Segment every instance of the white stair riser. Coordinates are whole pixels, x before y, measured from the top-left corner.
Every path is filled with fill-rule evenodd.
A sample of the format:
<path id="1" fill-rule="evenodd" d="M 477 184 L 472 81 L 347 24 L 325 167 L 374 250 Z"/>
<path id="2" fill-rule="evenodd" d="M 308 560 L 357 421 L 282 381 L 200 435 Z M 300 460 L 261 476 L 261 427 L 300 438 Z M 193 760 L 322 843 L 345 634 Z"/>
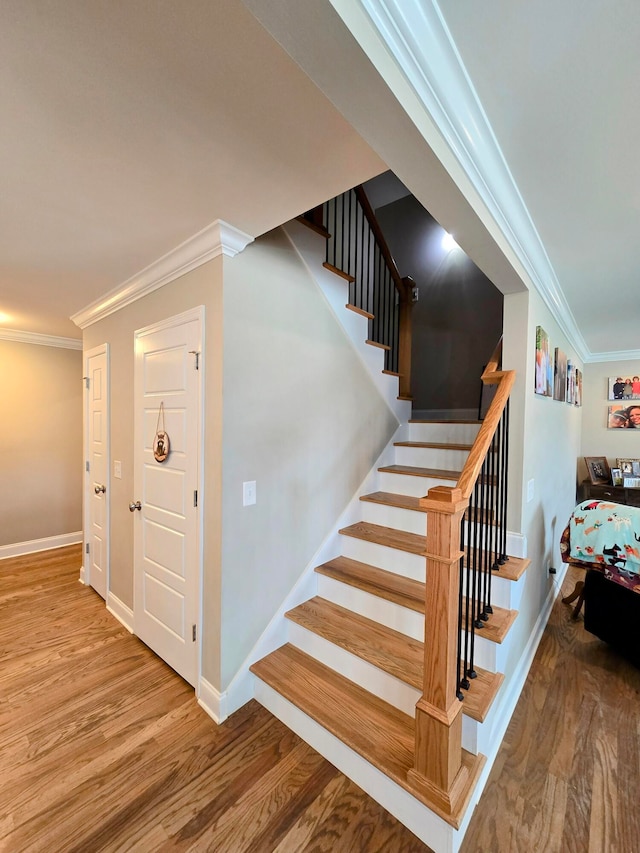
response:
<path id="1" fill-rule="evenodd" d="M 399 605 L 329 577 L 318 574 L 318 595 L 323 598 L 408 636 L 421 642 L 424 640 L 424 618 L 422 614 Z"/>
<path id="2" fill-rule="evenodd" d="M 409 440 L 413 441 L 434 442 L 444 443 L 447 442 L 472 444 L 478 432 L 479 428 L 479 424 L 435 423 L 428 423 L 424 424 L 414 423 L 409 423 Z"/>
<path id="3" fill-rule="evenodd" d="M 292 621 L 289 627 L 289 642 L 307 654 L 409 716 L 415 717 L 415 705 L 421 697 L 421 692 L 365 660 Z M 463 724 L 463 747 L 473 753 L 477 740 L 475 729 L 479 725 L 476 721 L 469 718 L 468 722 Z"/>
<path id="4" fill-rule="evenodd" d="M 422 614 L 326 576 L 319 574 L 317 595 L 325 599 L 414 639 L 424 642 L 424 618 Z M 497 671 L 498 662 L 503 660 L 504 655 L 499 652 L 503 647 L 484 638 L 477 631 L 475 643 L 475 664 L 491 672 Z"/>
<path id="5" fill-rule="evenodd" d="M 426 562 L 425 557 L 375 543 L 342 534 L 340 543 L 342 555 L 424 583 L 426 568 Z"/>
<path id="6" fill-rule="evenodd" d="M 362 520 L 375 524 L 421 535 L 426 535 L 426 513 L 367 501 L 361 501 Z"/>
<path id="7" fill-rule="evenodd" d="M 436 853 L 452 853 L 459 848 L 463 836 L 402 788 L 261 680 L 255 678 L 255 699 L 343 773 L 394 816 Z"/>
<path id="8" fill-rule="evenodd" d="M 521 592 L 521 588 L 518 584 L 501 577 L 496 572 L 492 572 L 491 585 L 491 601 L 492 605 L 508 609 L 517 609 L 517 603 L 519 600 Z M 466 573 L 463 569 L 463 592 L 466 596 Z"/>
<path id="9" fill-rule="evenodd" d="M 398 446 L 395 449 L 395 458 L 396 464 L 461 471 L 468 456 L 468 451 L 454 450 L 446 450 L 434 448 L 421 448 Z"/>
<path id="10" fill-rule="evenodd" d="M 289 628 L 289 642 L 322 663 L 410 716 L 415 716 L 415 706 L 421 695 L 419 691 L 352 653 L 292 621 Z"/>
<path id="11" fill-rule="evenodd" d="M 407 495 L 415 497 L 422 497 L 426 496 L 429 489 L 438 485 L 443 485 L 451 487 L 455 486 L 455 481 L 449 480 L 415 476 L 379 471 L 379 490 L 388 492 Z"/>

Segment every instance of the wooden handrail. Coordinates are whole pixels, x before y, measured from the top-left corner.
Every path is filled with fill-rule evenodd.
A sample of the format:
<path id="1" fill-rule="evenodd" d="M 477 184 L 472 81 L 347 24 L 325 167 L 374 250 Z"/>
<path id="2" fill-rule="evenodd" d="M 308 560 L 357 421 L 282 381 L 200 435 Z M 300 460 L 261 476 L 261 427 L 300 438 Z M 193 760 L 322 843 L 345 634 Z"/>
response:
<path id="1" fill-rule="evenodd" d="M 375 237 L 377 243 L 388 267 L 398 292 L 403 295 L 406 287 L 400 275 L 395 262 L 380 228 L 379 224 L 363 187 L 360 185 L 354 188 L 359 203 Z"/>

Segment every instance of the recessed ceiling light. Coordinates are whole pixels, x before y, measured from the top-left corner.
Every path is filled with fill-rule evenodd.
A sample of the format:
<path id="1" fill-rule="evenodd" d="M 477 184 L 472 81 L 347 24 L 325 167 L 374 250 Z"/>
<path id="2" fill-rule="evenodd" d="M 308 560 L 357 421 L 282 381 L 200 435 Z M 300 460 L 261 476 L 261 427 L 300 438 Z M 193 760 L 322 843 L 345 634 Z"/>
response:
<path id="1" fill-rule="evenodd" d="M 10 322 L 11 318 L 10 315 L 7 314 L 1 311 L 0 312 L 0 323 L 6 323 Z"/>
<path id="2" fill-rule="evenodd" d="M 442 238 L 441 244 L 443 249 L 448 252 L 453 250 L 459 248 L 459 247 L 452 235 L 447 232 L 445 232 Z"/>

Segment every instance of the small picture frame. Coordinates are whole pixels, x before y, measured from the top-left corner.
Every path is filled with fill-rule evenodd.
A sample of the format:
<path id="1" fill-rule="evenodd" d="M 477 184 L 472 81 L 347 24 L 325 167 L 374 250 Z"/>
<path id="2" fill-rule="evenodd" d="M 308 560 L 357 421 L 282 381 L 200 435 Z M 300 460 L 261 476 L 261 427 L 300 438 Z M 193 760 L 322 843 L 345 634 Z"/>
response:
<path id="1" fill-rule="evenodd" d="M 609 485 L 611 482 L 611 475 L 608 463 L 606 457 L 584 457 L 590 480 L 592 485 Z"/>
<path id="2" fill-rule="evenodd" d="M 611 471 L 612 482 L 613 486 L 623 486 L 623 477 L 622 472 L 620 468 L 612 468 Z"/>
<path id="3" fill-rule="evenodd" d="M 620 470 L 623 477 L 627 476 L 628 477 L 640 475 L 640 460 L 632 458 L 619 458 L 616 460 L 617 466 Z"/>

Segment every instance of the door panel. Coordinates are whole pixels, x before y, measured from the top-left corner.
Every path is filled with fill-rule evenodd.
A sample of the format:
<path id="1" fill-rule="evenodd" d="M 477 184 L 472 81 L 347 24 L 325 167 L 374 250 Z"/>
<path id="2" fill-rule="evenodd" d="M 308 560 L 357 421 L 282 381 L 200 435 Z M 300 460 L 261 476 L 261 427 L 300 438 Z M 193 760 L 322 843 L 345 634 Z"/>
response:
<path id="1" fill-rule="evenodd" d="M 198 486 L 200 444 L 199 429 L 201 385 L 194 352 L 201 352 L 201 319 L 175 318 L 159 328 L 136 332 L 135 403 L 136 434 L 135 467 L 136 498 L 142 502 L 141 512 L 134 512 L 135 570 L 134 620 L 136 634 L 193 686 L 196 682 L 198 658 L 193 632 L 199 610 L 200 561 L 199 546 L 199 512 L 194 496 Z M 153 443 L 158 426 L 166 431 L 170 440 L 170 454 L 163 463 L 156 462 L 153 454 Z M 164 423 L 158 419 L 162 403 Z"/>
<path id="2" fill-rule="evenodd" d="M 90 585 L 106 600 L 108 585 L 109 536 L 109 430 L 108 349 L 106 344 L 89 351 L 86 355 L 86 375 L 88 379 L 87 408 L 87 459 L 89 463 L 89 471 L 86 475 L 86 505 L 88 509 L 88 521 L 86 539 L 89 549 L 87 574 Z"/>

